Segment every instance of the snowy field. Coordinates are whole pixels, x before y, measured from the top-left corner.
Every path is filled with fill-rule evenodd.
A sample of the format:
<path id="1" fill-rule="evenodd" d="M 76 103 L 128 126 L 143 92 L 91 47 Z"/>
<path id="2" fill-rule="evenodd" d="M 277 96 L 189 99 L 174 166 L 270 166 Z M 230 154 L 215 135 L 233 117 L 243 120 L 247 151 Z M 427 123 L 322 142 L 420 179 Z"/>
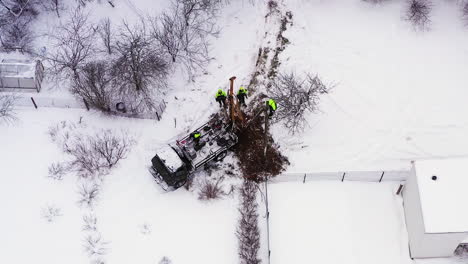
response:
<path id="1" fill-rule="evenodd" d="M 147 171 L 147 167 L 156 147 L 153 135 L 160 134 L 153 121 L 144 121 L 121 118 L 117 119 L 110 119 L 99 114 L 78 110 L 43 109 L 38 111 L 34 110 L 22 110 L 19 116 L 21 121 L 7 129 L 2 129 L 0 138 L 2 167 L 2 183 L 0 187 L 0 206 L 5 214 L 1 221 L 0 230 L 2 236 L 0 240 L 0 263 L 85 263 L 89 261 L 84 249 L 87 232 L 82 230 L 84 216 L 94 213 L 97 219 L 97 229 L 101 234 L 107 250 L 104 259 L 111 263 L 156 263 L 165 255 L 176 263 L 234 263 L 237 255 L 235 232 L 237 216 L 237 200 L 232 198 L 206 203 L 198 201 L 197 194 L 182 189 L 171 193 L 164 193 Z M 127 129 L 136 139 L 138 143 L 134 146 L 129 155 L 105 180 L 93 210 L 78 205 L 79 195 L 79 184 L 76 177 L 72 175 L 59 182 L 46 177 L 49 164 L 62 160 L 64 155 L 51 140 L 47 130 L 61 120 L 78 121 L 81 117 L 88 127 L 98 127 L 118 129 Z M 49 223 L 44 215 L 44 210 L 49 206 L 60 209 L 60 213 Z"/>
<path id="2" fill-rule="evenodd" d="M 468 28 L 464 27 L 456 1 L 433 1 L 432 24 L 430 31 L 417 33 L 408 22 L 402 19 L 406 5 L 404 1 L 386 1 L 378 6 L 358 0 L 345 1 L 289 0 L 285 3 L 293 14 L 294 25 L 283 34 L 292 42 L 280 56 L 282 70 L 293 70 L 299 73 L 308 72 L 317 73 L 326 81 L 337 85 L 332 92 L 322 100 L 321 113 L 309 116 L 309 127 L 304 134 L 295 137 L 285 134 L 280 126 L 275 132 L 292 164 L 288 170 L 294 172 L 409 169 L 409 160 L 435 157 L 468 156 L 468 103 L 466 105 L 468 76 Z"/>
<path id="3" fill-rule="evenodd" d="M 318 181 L 304 184 L 300 183 L 285 183 L 269 184 L 271 264 L 284 263 L 310 263 L 333 264 L 339 263 L 360 264 L 371 264 L 375 263 L 388 264 L 402 264 L 413 263 L 409 256 L 408 242 L 401 197 L 395 195 L 398 183 L 380 183 L 322 182 Z M 416 260 L 415 263 L 430 264 L 466 263 L 456 258 L 431 260 Z"/>

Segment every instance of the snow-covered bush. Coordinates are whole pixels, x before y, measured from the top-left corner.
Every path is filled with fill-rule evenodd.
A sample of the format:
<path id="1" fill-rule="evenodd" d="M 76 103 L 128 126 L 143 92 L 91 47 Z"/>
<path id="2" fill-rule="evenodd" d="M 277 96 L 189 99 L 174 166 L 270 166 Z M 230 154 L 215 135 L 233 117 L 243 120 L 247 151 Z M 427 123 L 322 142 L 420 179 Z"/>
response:
<path id="1" fill-rule="evenodd" d="M 432 9 L 432 3 L 428 0 L 409 0 L 408 5 L 406 12 L 405 18 L 412 23 L 415 28 L 420 30 L 424 30 L 428 29 L 429 25 L 431 22 L 430 18 L 430 14 Z"/>
<path id="2" fill-rule="evenodd" d="M 0 121 L 8 122 L 13 121 L 16 119 L 16 115 L 14 109 L 14 104 L 17 99 L 17 96 L 9 94 L 0 94 Z"/>
<path id="3" fill-rule="evenodd" d="M 83 225 L 82 230 L 85 231 L 93 232 L 97 231 L 97 219 L 95 215 L 91 213 L 87 215 L 84 215 L 83 218 Z"/>
<path id="4" fill-rule="evenodd" d="M 168 257 L 164 256 L 159 262 L 159 264 L 172 264 L 172 262 Z"/>
<path id="5" fill-rule="evenodd" d="M 62 180 L 64 175 L 68 172 L 68 168 L 67 168 L 66 164 L 62 163 L 53 163 L 49 166 L 48 171 L 48 177 L 55 180 Z"/>
<path id="6" fill-rule="evenodd" d="M 306 114 L 317 111 L 320 99 L 320 96 L 329 92 L 331 88 L 323 83 L 321 79 L 316 75 L 307 74 L 305 78 L 300 77 L 293 73 L 281 73 L 273 80 L 269 91 L 270 93 L 270 97 L 276 101 L 278 107 L 272 118 L 274 122 L 282 121 L 292 134 L 302 131 L 307 124 L 306 118 Z"/>
<path id="7" fill-rule="evenodd" d="M 71 155 L 71 160 L 68 164 L 72 171 L 76 171 L 81 176 L 87 178 L 87 177 L 107 175 L 112 167 L 114 167 L 121 159 L 125 159 L 133 142 L 131 138 L 123 132 L 119 135 L 115 135 L 109 130 L 102 130 L 99 132 L 92 136 L 76 135 L 68 140 L 64 144 L 64 149 L 67 154 Z"/>
<path id="8" fill-rule="evenodd" d="M 167 77 L 169 73 L 169 69 L 164 57 L 165 57 L 159 46 L 151 39 L 144 21 L 143 20 L 131 26 L 124 22 L 116 39 L 115 51 L 116 59 L 113 64 L 112 70 L 113 82 L 113 86 L 117 89 L 120 96 L 132 113 L 152 112 L 155 108 L 155 97 L 159 95 L 167 86 Z"/>
<path id="9" fill-rule="evenodd" d="M 239 243 L 239 248 L 238 252 L 241 264 L 258 264 L 262 262 L 258 257 L 258 252 L 260 248 L 260 234 L 258 224 L 258 204 L 256 199 L 257 191 L 257 186 L 255 182 L 245 179 L 240 190 L 241 202 L 239 210 L 240 214 L 239 224 L 236 232 Z"/>
<path id="10" fill-rule="evenodd" d="M 464 21 L 466 26 L 468 26 L 468 1 L 464 1 L 464 3 L 462 5 L 462 17 Z"/>
<path id="11" fill-rule="evenodd" d="M 102 260 L 101 257 L 106 254 L 108 250 L 107 246 L 108 242 L 104 241 L 102 238 L 101 234 L 98 232 L 94 232 L 90 234 L 89 234 L 85 237 L 84 244 L 84 249 L 87 254 L 92 258 Z"/>
<path id="12" fill-rule="evenodd" d="M 207 179 L 204 180 L 201 184 L 198 200 L 210 200 L 219 198 L 224 195 L 226 195 L 226 193 L 224 192 L 222 184 L 223 178 L 219 178 L 215 181 L 211 181 Z"/>
<path id="13" fill-rule="evenodd" d="M 43 208 L 41 213 L 43 218 L 46 219 L 47 222 L 53 222 L 57 217 L 62 215 L 61 210 L 61 209 L 55 206 L 51 205 L 47 206 L 48 207 Z"/>
<path id="14" fill-rule="evenodd" d="M 109 112 L 113 101 L 112 99 L 117 91 L 112 90 L 113 86 L 111 83 L 112 79 L 109 73 L 109 70 L 106 62 L 88 62 L 73 80 L 71 89 L 72 93 L 85 100 L 93 108 L 95 108 L 104 112 Z"/>
<path id="15" fill-rule="evenodd" d="M 79 188 L 79 197 L 78 204 L 81 206 L 86 206 L 90 208 L 92 208 L 94 205 L 98 196 L 100 190 L 100 186 L 96 183 L 83 183 Z"/>

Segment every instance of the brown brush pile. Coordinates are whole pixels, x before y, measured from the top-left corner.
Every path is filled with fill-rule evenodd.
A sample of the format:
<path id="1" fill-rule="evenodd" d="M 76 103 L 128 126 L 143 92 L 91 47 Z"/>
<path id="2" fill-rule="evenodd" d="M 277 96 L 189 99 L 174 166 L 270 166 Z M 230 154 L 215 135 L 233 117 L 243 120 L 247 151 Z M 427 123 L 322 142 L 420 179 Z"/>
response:
<path id="1" fill-rule="evenodd" d="M 264 153 L 265 144 L 264 133 L 264 117 L 260 116 L 251 121 L 251 122 L 247 129 L 242 130 L 238 133 L 239 143 L 233 147 L 234 153 L 238 156 L 240 167 L 245 178 L 256 181 L 257 182 L 265 180 L 266 177 L 272 177 L 280 174 L 289 163 L 288 159 L 278 151 L 278 147 L 274 142 L 270 134 L 267 135 L 268 146 L 265 158 Z M 254 116 L 247 116 L 246 120 L 251 120 Z"/>

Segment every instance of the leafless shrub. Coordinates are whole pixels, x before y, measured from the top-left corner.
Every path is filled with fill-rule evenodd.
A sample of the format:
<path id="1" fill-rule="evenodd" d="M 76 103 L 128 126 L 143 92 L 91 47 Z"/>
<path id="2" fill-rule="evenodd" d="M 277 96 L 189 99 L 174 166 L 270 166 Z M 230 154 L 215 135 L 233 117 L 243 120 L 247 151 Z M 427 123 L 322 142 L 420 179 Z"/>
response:
<path id="1" fill-rule="evenodd" d="M 148 235 L 151 234 L 151 226 L 147 223 L 143 223 L 145 224 L 142 224 L 140 228 L 140 232 L 144 235 Z"/>
<path id="2" fill-rule="evenodd" d="M 95 215 L 93 214 L 83 215 L 83 221 L 84 223 L 82 229 L 84 231 L 96 232 L 97 230 L 97 219 Z"/>
<path id="3" fill-rule="evenodd" d="M 48 177 L 55 180 L 62 180 L 64 175 L 68 172 L 68 170 L 67 166 L 63 163 L 53 163 L 49 166 L 48 171 Z"/>
<path id="4" fill-rule="evenodd" d="M 258 264 L 262 262 L 258 257 L 258 252 L 260 248 L 260 236 L 258 224 L 258 205 L 256 200 L 257 190 L 257 186 L 255 182 L 247 180 L 244 181 L 240 190 L 241 200 L 240 209 L 239 207 L 240 217 L 236 234 L 239 241 L 239 248 L 238 252 L 241 264 Z"/>
<path id="5" fill-rule="evenodd" d="M 101 21 L 99 25 L 99 35 L 108 54 L 112 54 L 112 48 L 113 36 L 114 38 L 113 33 L 111 29 L 111 23 L 109 18 L 106 18 Z"/>
<path id="6" fill-rule="evenodd" d="M 106 254 L 108 250 L 107 246 L 109 243 L 103 240 L 101 234 L 97 232 L 93 232 L 92 234 L 88 234 L 85 238 L 84 244 L 84 248 L 85 252 L 89 255 L 89 257 L 97 258 L 101 257 Z"/>
<path id="7" fill-rule="evenodd" d="M 159 264 L 172 264 L 172 262 L 168 257 L 164 256 L 159 262 Z"/>
<path id="8" fill-rule="evenodd" d="M 41 213 L 43 218 L 46 219 L 47 222 L 52 222 L 56 219 L 55 218 L 62 215 L 61 210 L 61 209 L 55 206 L 51 205 L 47 206 L 48 207 L 43 208 Z"/>
<path id="9" fill-rule="evenodd" d="M 95 108 L 105 112 L 109 112 L 111 107 L 113 94 L 118 91 L 113 91 L 111 83 L 112 79 L 109 73 L 109 70 L 105 62 L 88 62 L 76 76 L 73 81 L 71 91 L 74 94 L 81 98 L 85 99 L 88 104 L 93 108 Z"/>
<path id="10" fill-rule="evenodd" d="M 465 26 L 468 26 L 468 1 L 464 1 L 462 4 L 462 19 L 464 20 L 465 24 Z"/>
<path id="11" fill-rule="evenodd" d="M 318 76 L 307 74 L 305 78 L 298 77 L 293 73 L 287 73 L 285 74 L 280 74 L 277 78 L 272 81 L 272 85 L 270 88 L 271 97 L 277 102 L 278 108 L 273 117 L 273 121 L 283 121 L 285 126 L 293 134 L 302 131 L 307 124 L 305 117 L 305 114 L 309 112 L 314 112 L 318 110 L 318 106 L 321 95 L 329 92 L 330 88 L 325 85 Z"/>
<path id="12" fill-rule="evenodd" d="M 71 155 L 72 159 L 69 163 L 70 168 L 78 173 L 82 177 L 102 176 L 108 174 L 111 168 L 115 166 L 120 159 L 125 159 L 134 140 L 122 132 L 122 136 L 115 135 L 109 130 L 102 130 L 101 132 L 91 136 L 78 135 L 69 140 L 64 143 L 64 149 L 66 153 Z"/>
<path id="13" fill-rule="evenodd" d="M 430 1 L 428 0 L 409 0 L 408 5 L 406 12 L 406 20 L 410 21 L 416 29 L 422 30 L 426 30 L 431 22 L 430 17 L 430 13 L 432 9 L 432 5 Z"/>
<path id="14" fill-rule="evenodd" d="M 18 98 L 16 95 L 8 94 L 0 94 L 0 121 L 9 122 L 16 120 L 16 114 L 14 110 L 14 106 L 15 102 Z"/>
<path id="15" fill-rule="evenodd" d="M 79 191 L 79 197 L 78 204 L 81 206 L 86 206 L 90 208 L 92 208 L 94 205 L 98 196 L 100 190 L 100 186 L 96 183 L 84 183 L 80 186 Z"/>
<path id="16" fill-rule="evenodd" d="M 49 35 L 54 41 L 54 54 L 45 55 L 45 57 L 51 64 L 51 72 L 58 78 L 67 78 L 72 79 L 77 77 L 80 69 L 96 54 L 95 41 L 95 30 L 88 21 L 88 14 L 84 13 L 81 8 L 77 8 L 70 14 L 68 21 L 49 34 Z"/>
<path id="17" fill-rule="evenodd" d="M 150 38 L 144 21 L 141 21 L 133 27 L 124 22 L 117 39 L 115 49 L 117 58 L 113 65 L 112 74 L 114 78 L 113 85 L 119 90 L 119 94 L 132 113 L 139 113 L 147 111 L 153 112 L 155 108 L 154 99 L 157 93 L 161 93 L 167 86 L 168 65 L 164 59 L 163 53 L 160 49 Z"/>
<path id="18" fill-rule="evenodd" d="M 214 182 L 210 181 L 206 179 L 202 182 L 202 185 L 199 192 L 199 196 L 198 199 L 201 200 L 208 200 L 217 199 L 226 194 L 223 189 L 222 183 L 223 179 L 224 178 L 220 178 Z"/>
<path id="19" fill-rule="evenodd" d="M 273 0 L 269 0 L 268 3 L 268 7 L 270 11 L 271 11 L 277 8 L 278 7 L 278 3 L 277 2 Z"/>

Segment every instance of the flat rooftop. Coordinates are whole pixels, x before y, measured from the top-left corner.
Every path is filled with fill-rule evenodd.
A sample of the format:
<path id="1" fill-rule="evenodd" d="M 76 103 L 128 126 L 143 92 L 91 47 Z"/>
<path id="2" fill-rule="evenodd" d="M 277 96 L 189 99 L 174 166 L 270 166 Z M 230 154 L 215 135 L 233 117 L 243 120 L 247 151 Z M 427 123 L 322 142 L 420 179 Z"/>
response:
<path id="1" fill-rule="evenodd" d="M 466 203 L 468 196 L 468 158 L 458 158 L 454 159 L 421 160 L 414 163 L 420 196 L 425 229 L 429 233 L 468 232 L 468 207 Z"/>

